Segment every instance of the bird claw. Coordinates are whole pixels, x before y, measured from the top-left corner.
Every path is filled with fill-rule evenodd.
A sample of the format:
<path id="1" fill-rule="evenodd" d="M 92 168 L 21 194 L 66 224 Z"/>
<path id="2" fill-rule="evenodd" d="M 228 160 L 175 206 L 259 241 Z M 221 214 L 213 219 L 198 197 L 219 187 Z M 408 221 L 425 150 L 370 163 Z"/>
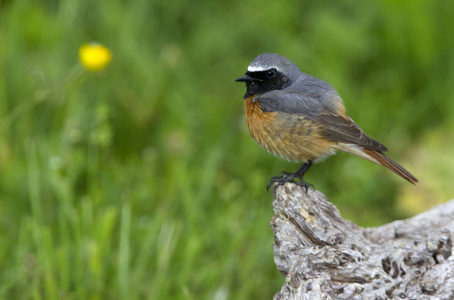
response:
<path id="1" fill-rule="evenodd" d="M 292 175 L 292 173 L 286 172 L 285 171 L 281 172 L 281 175 L 276 176 L 272 177 L 267 185 L 267 190 L 269 193 L 269 189 L 274 183 L 278 183 L 277 184 L 273 186 L 273 193 L 275 189 L 278 186 L 285 184 L 286 182 L 290 182 L 294 181 L 294 178 L 288 179 L 289 175 Z"/>
<path id="2" fill-rule="evenodd" d="M 294 181 L 295 184 L 304 188 L 306 193 L 307 193 L 308 189 L 311 188 L 312 188 L 313 191 L 315 191 L 315 186 L 312 184 L 310 184 L 304 181 L 298 182 Z"/>
<path id="3" fill-rule="evenodd" d="M 293 183 L 305 189 L 306 193 L 310 187 L 311 188 L 315 191 L 315 186 L 304 181 L 303 178 L 294 176 L 294 173 L 285 172 L 283 172 L 279 175 L 271 178 L 268 184 L 267 185 L 267 190 L 269 193 L 269 189 L 272 185 L 273 187 L 273 192 L 275 191 L 276 187 L 283 185 L 288 182 Z M 301 181 L 296 181 L 295 178 L 297 178 Z"/>

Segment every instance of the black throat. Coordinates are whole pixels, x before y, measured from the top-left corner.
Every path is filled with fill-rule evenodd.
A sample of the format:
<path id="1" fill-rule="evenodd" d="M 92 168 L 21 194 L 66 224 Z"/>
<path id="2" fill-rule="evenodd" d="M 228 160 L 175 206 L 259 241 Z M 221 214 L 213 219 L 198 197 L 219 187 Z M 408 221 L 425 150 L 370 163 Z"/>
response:
<path id="1" fill-rule="evenodd" d="M 260 95 L 269 91 L 282 89 L 290 85 L 290 81 L 288 77 L 283 74 L 275 69 L 271 69 L 269 70 L 253 72 L 247 72 L 246 75 L 249 75 L 253 80 L 246 81 L 246 85 L 247 89 L 244 98 L 247 98 L 254 95 Z"/>

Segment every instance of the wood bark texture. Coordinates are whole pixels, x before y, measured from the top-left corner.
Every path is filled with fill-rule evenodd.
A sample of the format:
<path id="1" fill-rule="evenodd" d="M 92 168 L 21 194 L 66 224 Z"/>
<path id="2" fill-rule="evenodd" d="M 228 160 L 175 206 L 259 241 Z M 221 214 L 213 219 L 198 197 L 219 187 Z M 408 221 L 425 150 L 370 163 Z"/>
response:
<path id="1" fill-rule="evenodd" d="M 321 192 L 304 189 L 294 184 L 288 184 L 276 188 L 273 204 L 275 213 L 271 221 L 275 241 L 273 245 L 275 263 L 278 269 L 285 278 L 285 283 L 273 299 L 454 299 L 454 258 L 452 254 L 454 223 L 454 200 L 437 206 L 428 211 L 407 220 L 397 221 L 375 228 L 362 228 L 349 221 L 343 219 L 337 209 Z"/>

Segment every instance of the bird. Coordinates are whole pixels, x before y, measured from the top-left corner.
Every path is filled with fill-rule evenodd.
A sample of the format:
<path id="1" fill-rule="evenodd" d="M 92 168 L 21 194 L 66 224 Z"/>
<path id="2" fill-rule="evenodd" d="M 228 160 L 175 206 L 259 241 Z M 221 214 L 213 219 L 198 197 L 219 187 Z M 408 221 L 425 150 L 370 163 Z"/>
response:
<path id="1" fill-rule="evenodd" d="M 273 190 L 278 186 L 291 182 L 305 188 L 307 193 L 309 187 L 315 189 L 314 185 L 307 183 L 303 177 L 312 165 L 323 160 L 339 151 L 346 152 L 383 166 L 387 168 L 412 184 L 416 184 L 419 180 L 400 165 L 385 154 L 389 149 L 379 142 L 371 138 L 348 116 L 342 99 L 336 90 L 328 83 L 318 78 L 302 72 L 298 66 L 285 57 L 275 53 L 263 53 L 254 58 L 250 63 L 244 76 L 237 78 L 235 82 L 245 82 L 246 86 L 243 102 L 246 121 L 251 137 L 262 147 L 269 152 L 288 161 L 303 163 L 294 173 L 283 171 L 280 175 L 272 177 L 267 186 L 267 190 L 273 185 Z"/>

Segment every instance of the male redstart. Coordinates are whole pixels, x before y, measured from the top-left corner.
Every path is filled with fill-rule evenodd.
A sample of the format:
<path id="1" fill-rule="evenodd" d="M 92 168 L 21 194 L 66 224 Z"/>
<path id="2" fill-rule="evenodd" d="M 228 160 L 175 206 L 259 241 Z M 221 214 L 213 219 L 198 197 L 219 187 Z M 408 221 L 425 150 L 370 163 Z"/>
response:
<path id="1" fill-rule="evenodd" d="M 418 180 L 404 168 L 383 153 L 388 151 L 387 147 L 366 135 L 361 129 L 347 114 L 341 98 L 334 88 L 326 82 L 310 75 L 304 73 L 293 63 L 285 57 L 272 53 L 265 53 L 254 58 L 249 65 L 245 75 L 235 80 L 239 82 L 245 82 L 247 90 L 244 96 L 244 106 L 246 119 L 250 134 L 255 141 L 268 151 L 290 161 L 305 162 L 295 173 L 284 172 L 280 175 L 272 178 L 268 184 L 267 189 L 275 183 L 275 187 L 289 182 L 293 182 L 307 189 L 314 186 L 304 181 L 303 177 L 312 164 L 321 160 L 334 153 L 338 150 L 350 153 L 386 167 L 411 183 L 415 184 Z M 300 182 L 294 180 L 299 178 Z"/>

